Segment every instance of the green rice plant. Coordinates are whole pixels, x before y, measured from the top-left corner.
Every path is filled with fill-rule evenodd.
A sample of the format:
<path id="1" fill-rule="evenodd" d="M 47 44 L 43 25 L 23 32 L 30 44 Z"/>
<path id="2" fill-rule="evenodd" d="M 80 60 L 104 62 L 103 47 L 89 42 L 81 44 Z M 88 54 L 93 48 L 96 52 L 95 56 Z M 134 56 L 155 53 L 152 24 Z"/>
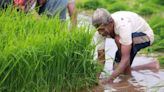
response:
<path id="1" fill-rule="evenodd" d="M 151 17 L 148 22 L 149 22 L 150 25 L 153 29 L 156 35 L 157 34 L 163 36 L 162 32 L 161 34 L 162 30 L 164 30 L 164 17 L 163 17 L 160 15 L 155 15 Z"/>
<path id="2" fill-rule="evenodd" d="M 160 56 L 159 59 L 161 65 L 164 66 L 164 56 Z"/>
<path id="3" fill-rule="evenodd" d="M 21 12 L 16 12 L 16 10 L 9 9 L 6 11 L 0 11 L 0 81 L 0 91 L 3 92 L 63 92 L 71 92 L 73 91 L 78 92 L 82 88 L 89 88 L 97 83 L 96 75 L 99 70 L 99 65 L 93 60 L 95 47 L 92 43 L 91 45 L 93 33 L 88 31 L 83 31 L 87 29 L 86 27 L 76 28 L 72 30 L 72 32 L 68 31 L 67 23 L 62 23 L 57 17 L 49 19 L 45 16 L 43 16 L 39 19 L 35 17 L 30 14 L 25 14 Z"/>
<path id="4" fill-rule="evenodd" d="M 164 52 L 164 46 L 163 48 L 164 42 L 164 40 L 162 39 L 156 39 L 154 44 L 153 45 L 152 49 L 153 51 Z"/>
<path id="5" fill-rule="evenodd" d="M 106 3 L 111 3 L 109 4 L 114 3 L 118 0 L 101 0 L 104 1 Z"/>
<path id="6" fill-rule="evenodd" d="M 164 34 L 163 36 L 164 32 L 164 18 L 156 15 L 154 16 L 152 16 L 149 21 L 148 21 L 155 34 L 155 40 L 153 46 L 153 50 L 157 51 L 164 52 L 164 46 L 163 48 L 164 42 L 163 38 L 164 40 Z"/>
<path id="7" fill-rule="evenodd" d="M 139 8 L 138 13 L 141 15 L 145 16 L 149 16 L 156 12 L 155 9 L 150 6 L 145 4 L 146 5 L 143 5 Z"/>
<path id="8" fill-rule="evenodd" d="M 115 12 L 123 10 L 123 11 L 127 10 L 128 6 L 127 8 L 127 5 L 126 5 L 121 2 L 117 2 L 112 4 L 108 7 L 109 12 Z"/>
<path id="9" fill-rule="evenodd" d="M 160 5 L 164 5 L 164 1 L 162 0 L 151 0 L 152 2 L 157 4 Z"/>
<path id="10" fill-rule="evenodd" d="M 86 10 L 91 9 L 96 10 L 98 8 L 105 8 L 105 6 L 100 2 L 102 1 L 96 0 L 92 0 L 88 1 L 82 4 L 78 4 L 78 7 L 81 8 L 85 9 Z"/>

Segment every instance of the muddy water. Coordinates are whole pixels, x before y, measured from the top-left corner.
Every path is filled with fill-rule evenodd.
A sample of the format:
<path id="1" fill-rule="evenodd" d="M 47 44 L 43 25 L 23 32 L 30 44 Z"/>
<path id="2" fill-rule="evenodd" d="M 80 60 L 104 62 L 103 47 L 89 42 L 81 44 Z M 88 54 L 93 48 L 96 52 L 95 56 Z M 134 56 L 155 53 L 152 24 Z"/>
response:
<path id="1" fill-rule="evenodd" d="M 164 68 L 162 69 L 161 69 L 157 72 L 153 72 L 149 70 L 136 71 L 132 71 L 132 78 L 128 78 L 125 76 L 120 77 L 122 78 L 118 78 L 114 80 L 114 83 L 100 86 L 94 87 L 92 91 L 97 92 L 164 92 Z M 116 50 L 117 50 L 116 45 L 112 39 L 107 39 L 106 42 L 106 61 L 105 65 L 104 70 L 106 73 L 103 73 L 101 74 L 101 78 L 104 79 L 108 77 L 112 72 L 112 66 L 114 57 Z M 78 26 L 89 25 L 91 26 L 88 26 L 92 29 L 93 28 L 91 25 L 91 17 L 90 17 L 84 13 L 82 13 L 78 15 Z M 151 62 L 153 58 L 151 57 L 137 55 L 134 60 L 132 66 L 140 65 L 145 64 Z"/>
<path id="2" fill-rule="evenodd" d="M 132 72 L 132 74 L 133 78 L 126 78 L 126 76 L 123 76 L 123 78 L 117 78 L 113 84 L 107 85 L 104 86 L 105 91 L 103 92 L 112 92 L 110 91 L 119 92 L 164 92 L 164 69 L 160 69 L 159 72 L 153 72 L 149 70 L 135 71 Z M 112 66 L 114 55 L 114 53 L 117 49 L 113 40 L 112 39 L 108 39 L 106 43 L 106 49 L 107 47 L 106 54 L 107 59 L 104 70 L 108 73 L 110 74 L 112 71 Z M 154 59 L 152 57 L 140 56 L 138 55 L 134 60 L 132 66 L 133 68 L 133 66 L 145 64 L 150 62 Z"/>

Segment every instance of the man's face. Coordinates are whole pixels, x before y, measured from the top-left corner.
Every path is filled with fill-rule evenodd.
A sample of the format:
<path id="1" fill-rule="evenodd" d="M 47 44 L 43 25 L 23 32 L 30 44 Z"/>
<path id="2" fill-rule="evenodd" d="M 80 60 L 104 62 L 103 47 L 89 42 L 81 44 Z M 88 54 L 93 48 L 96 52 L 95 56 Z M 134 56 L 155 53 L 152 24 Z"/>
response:
<path id="1" fill-rule="evenodd" d="M 112 27 L 113 23 L 109 23 L 107 24 L 101 24 L 97 29 L 97 30 L 99 33 L 101 35 L 105 37 L 110 37 L 113 30 L 113 25 Z"/>
<path id="2" fill-rule="evenodd" d="M 105 37 L 109 36 L 110 35 L 110 31 L 109 33 L 107 25 L 100 25 L 97 29 L 97 30 L 99 33 L 101 35 Z"/>

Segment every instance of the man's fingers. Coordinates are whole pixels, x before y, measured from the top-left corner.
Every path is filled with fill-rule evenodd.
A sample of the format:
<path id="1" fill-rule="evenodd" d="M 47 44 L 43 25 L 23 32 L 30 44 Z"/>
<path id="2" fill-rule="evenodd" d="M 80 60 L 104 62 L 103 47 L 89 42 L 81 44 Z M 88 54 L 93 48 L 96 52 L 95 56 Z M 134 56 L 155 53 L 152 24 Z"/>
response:
<path id="1" fill-rule="evenodd" d="M 106 79 L 102 80 L 101 79 L 99 84 L 101 85 L 104 85 L 108 83 L 109 81 Z"/>

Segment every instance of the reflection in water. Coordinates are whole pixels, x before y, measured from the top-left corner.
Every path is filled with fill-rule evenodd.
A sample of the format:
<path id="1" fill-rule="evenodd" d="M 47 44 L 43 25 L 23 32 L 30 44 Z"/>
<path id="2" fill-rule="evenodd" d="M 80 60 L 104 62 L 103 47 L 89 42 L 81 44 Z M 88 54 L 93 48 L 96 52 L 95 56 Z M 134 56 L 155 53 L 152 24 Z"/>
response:
<path id="1" fill-rule="evenodd" d="M 119 78 L 115 79 L 114 83 L 106 85 L 103 86 L 105 91 L 103 92 L 164 92 L 164 80 L 163 75 L 164 77 L 164 71 L 163 73 L 161 69 L 160 72 L 156 73 L 146 70 L 138 72 L 133 72 L 133 77 L 131 78 L 126 77 L 128 76 L 123 76 Z M 120 81 L 118 82 L 116 82 L 116 81 Z"/>
<path id="2" fill-rule="evenodd" d="M 133 78 L 129 79 L 125 78 L 124 79 L 123 77 L 121 82 L 117 82 L 113 84 L 105 86 L 104 85 L 105 92 L 164 92 L 164 71 L 160 69 L 157 73 L 157 70 L 156 72 L 148 70 L 132 71 Z M 118 49 L 113 47 L 116 47 L 114 41 L 112 39 L 108 39 L 106 43 L 106 49 L 107 47 L 106 53 L 107 57 L 105 67 L 105 71 L 110 73 L 111 74 L 112 69 L 113 59 L 108 59 L 108 57 L 113 58 L 114 58 L 115 53 L 114 52 Z M 151 62 L 153 58 L 151 57 L 141 56 L 137 56 L 134 60 L 132 65 L 133 67 L 139 65 L 147 64 Z"/>
<path id="3" fill-rule="evenodd" d="M 133 72 L 133 77 L 130 78 L 126 76 L 122 76 L 114 80 L 114 83 L 111 83 L 106 85 L 98 86 L 93 88 L 92 92 L 164 92 L 164 77 L 163 79 L 164 74 L 163 70 L 161 70 L 157 73 L 156 73 L 146 70 L 138 72 Z"/>
<path id="4" fill-rule="evenodd" d="M 116 79 L 114 83 L 106 85 L 100 86 L 95 86 L 92 90 L 91 92 L 164 92 L 164 70 L 160 69 L 159 72 L 153 72 L 149 70 L 135 71 L 132 72 L 133 77 L 131 78 L 127 78 L 126 76 L 122 76 L 122 77 Z M 106 62 L 104 70 L 105 71 L 108 73 L 108 77 L 110 73 L 111 75 L 113 60 L 114 56 L 117 49 L 115 44 L 113 40 L 109 39 L 107 39 L 106 44 Z M 91 23 L 91 16 L 87 16 L 83 14 L 79 14 L 78 18 L 79 24 L 78 22 L 78 26 L 89 25 L 90 25 L 90 28 L 92 28 Z M 132 66 L 149 63 L 150 59 L 152 59 L 151 57 L 139 56 L 137 56 L 134 60 Z M 105 75 L 104 79 L 106 77 Z M 86 90 L 85 92 L 87 92 Z"/>
<path id="5" fill-rule="evenodd" d="M 127 76 L 123 76 L 121 77 L 116 79 L 114 83 L 112 83 L 105 85 L 104 86 L 105 91 L 109 91 L 110 92 L 110 91 L 115 92 L 145 92 L 146 90 L 146 86 L 141 85 L 133 78 L 128 78 Z M 119 80 L 119 82 L 115 82 L 118 80 Z"/>

